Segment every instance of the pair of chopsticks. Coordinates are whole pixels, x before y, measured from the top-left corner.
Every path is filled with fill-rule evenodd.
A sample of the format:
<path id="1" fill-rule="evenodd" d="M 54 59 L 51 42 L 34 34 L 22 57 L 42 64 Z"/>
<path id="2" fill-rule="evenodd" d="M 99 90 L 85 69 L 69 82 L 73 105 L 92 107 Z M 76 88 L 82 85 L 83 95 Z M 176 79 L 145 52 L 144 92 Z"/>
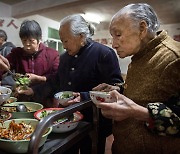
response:
<path id="1" fill-rule="evenodd" d="M 21 84 L 19 85 L 23 85 L 21 82 L 21 80 L 20 82 L 16 74 L 17 73 L 14 73 L 9 69 L 7 70 L 9 74 L 11 74 L 15 81 L 17 81 Z"/>

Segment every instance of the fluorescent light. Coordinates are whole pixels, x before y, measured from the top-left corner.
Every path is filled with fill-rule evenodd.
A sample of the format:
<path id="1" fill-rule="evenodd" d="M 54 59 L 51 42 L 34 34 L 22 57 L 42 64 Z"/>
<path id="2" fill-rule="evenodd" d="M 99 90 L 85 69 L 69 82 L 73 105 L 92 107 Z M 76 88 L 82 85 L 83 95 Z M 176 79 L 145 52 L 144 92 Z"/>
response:
<path id="1" fill-rule="evenodd" d="M 86 14 L 81 14 L 85 20 L 90 22 L 99 24 L 103 19 L 102 18 L 102 17 L 94 13 L 84 13 Z"/>

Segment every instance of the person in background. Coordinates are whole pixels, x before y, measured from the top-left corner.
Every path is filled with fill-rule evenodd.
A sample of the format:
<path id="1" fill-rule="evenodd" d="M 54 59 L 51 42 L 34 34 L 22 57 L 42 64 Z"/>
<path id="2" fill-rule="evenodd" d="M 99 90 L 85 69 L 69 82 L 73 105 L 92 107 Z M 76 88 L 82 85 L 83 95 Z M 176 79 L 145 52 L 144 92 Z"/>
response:
<path id="1" fill-rule="evenodd" d="M 36 21 L 32 20 L 26 20 L 21 24 L 20 28 L 19 35 L 23 45 L 23 47 L 18 47 L 13 49 L 11 53 L 6 57 L 8 60 L 10 64 L 10 69 L 16 71 L 14 72 L 28 75 L 32 85 L 35 84 L 41 83 L 46 81 L 48 77 L 50 77 L 56 73 L 58 68 L 59 62 L 59 52 L 51 48 L 47 47 L 42 43 L 41 44 L 42 35 L 42 31 L 40 26 Z"/>
<path id="2" fill-rule="evenodd" d="M 78 15 L 70 15 L 61 20 L 60 24 L 59 33 L 63 46 L 66 51 L 60 58 L 61 58 L 57 74 L 55 79 L 49 80 L 45 83 L 22 92 L 28 95 L 34 94 L 34 99 L 39 102 L 43 102 L 49 98 L 53 98 L 55 93 L 62 91 L 71 91 L 75 92 L 76 98 L 66 103 L 65 106 L 68 106 L 75 103 L 86 100 L 90 99 L 88 92 L 94 87 L 104 82 L 112 85 L 123 82 L 120 69 L 118 60 L 116 54 L 113 49 L 99 43 L 95 42 L 91 39 L 94 34 L 94 29 L 82 16 Z M 100 122 L 98 145 L 98 154 L 103 154 L 105 149 L 106 137 L 112 133 L 112 121 L 107 119 L 100 115 Z M 79 146 L 81 154 L 91 154 L 91 149 L 92 143 L 89 136 L 85 138 L 85 139 L 65 153 L 73 154 L 78 152 Z M 93 115 L 92 111 L 92 107 L 90 107 L 80 112 L 84 115 L 84 121 L 92 122 Z"/>
<path id="3" fill-rule="evenodd" d="M 0 54 L 5 57 L 10 53 L 13 48 L 15 48 L 15 44 L 14 46 L 13 43 L 9 42 L 7 42 L 7 35 L 5 31 L 0 29 Z"/>
<path id="4" fill-rule="evenodd" d="M 7 59 L 1 55 L 0 56 L 0 71 L 5 71 L 9 69 L 10 67 L 10 65 Z"/>
<path id="5" fill-rule="evenodd" d="M 157 31 L 160 25 L 156 14 L 150 5 L 143 3 L 138 3 L 136 4 L 129 4 L 117 12 L 113 17 L 110 24 L 110 33 L 113 38 L 113 42 L 112 46 L 117 50 L 119 57 L 123 58 L 132 55 L 132 61 L 129 66 L 125 82 L 123 95 L 119 93 L 115 90 L 110 92 L 111 96 L 117 101 L 113 103 L 103 103 L 97 104 L 97 108 L 101 108 L 102 114 L 106 117 L 114 120 L 113 130 L 114 140 L 112 148 L 112 154 L 119 154 L 124 153 L 128 154 L 132 153 L 136 154 L 145 153 L 149 154 L 156 153 L 156 154 L 161 153 L 167 154 L 174 153 L 180 153 L 180 100 L 171 98 L 180 98 L 180 43 L 175 41 L 169 36 L 168 36 L 166 31 Z M 107 91 L 107 86 L 110 90 L 112 86 L 107 84 L 100 84 L 92 90 L 100 90 Z"/>

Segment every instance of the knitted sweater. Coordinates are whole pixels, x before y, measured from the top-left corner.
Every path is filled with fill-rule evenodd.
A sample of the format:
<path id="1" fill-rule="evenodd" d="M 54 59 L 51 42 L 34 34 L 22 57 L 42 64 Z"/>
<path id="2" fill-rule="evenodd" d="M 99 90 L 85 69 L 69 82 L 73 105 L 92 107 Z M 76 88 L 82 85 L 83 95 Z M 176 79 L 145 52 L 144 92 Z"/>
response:
<path id="1" fill-rule="evenodd" d="M 127 79 L 126 77 L 124 95 L 131 99 L 136 103 L 146 107 L 148 103 L 159 102 L 165 102 L 172 96 L 176 94 L 180 93 L 180 43 L 175 41 L 169 37 L 165 31 L 162 31 L 156 38 L 150 41 L 144 49 L 132 57 L 132 61 L 128 68 Z M 113 154 L 128 153 L 139 153 L 137 154 L 146 153 L 180 153 L 180 149 L 178 146 L 180 143 L 180 139 L 171 137 L 162 137 L 152 133 L 146 129 L 143 122 L 137 120 L 131 119 L 127 119 L 120 122 L 114 122 L 113 135 L 114 133 Z"/>

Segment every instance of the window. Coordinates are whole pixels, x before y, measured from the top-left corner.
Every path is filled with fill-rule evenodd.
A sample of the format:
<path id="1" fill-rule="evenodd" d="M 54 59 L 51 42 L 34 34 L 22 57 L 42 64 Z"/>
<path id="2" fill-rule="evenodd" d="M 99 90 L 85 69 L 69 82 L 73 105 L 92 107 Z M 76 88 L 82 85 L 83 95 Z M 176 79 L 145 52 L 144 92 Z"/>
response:
<path id="1" fill-rule="evenodd" d="M 55 29 L 48 27 L 48 41 L 47 39 L 46 44 L 49 46 L 47 47 L 53 48 L 60 52 L 60 55 L 64 50 L 64 49 L 61 42 L 59 38 L 59 31 Z"/>

